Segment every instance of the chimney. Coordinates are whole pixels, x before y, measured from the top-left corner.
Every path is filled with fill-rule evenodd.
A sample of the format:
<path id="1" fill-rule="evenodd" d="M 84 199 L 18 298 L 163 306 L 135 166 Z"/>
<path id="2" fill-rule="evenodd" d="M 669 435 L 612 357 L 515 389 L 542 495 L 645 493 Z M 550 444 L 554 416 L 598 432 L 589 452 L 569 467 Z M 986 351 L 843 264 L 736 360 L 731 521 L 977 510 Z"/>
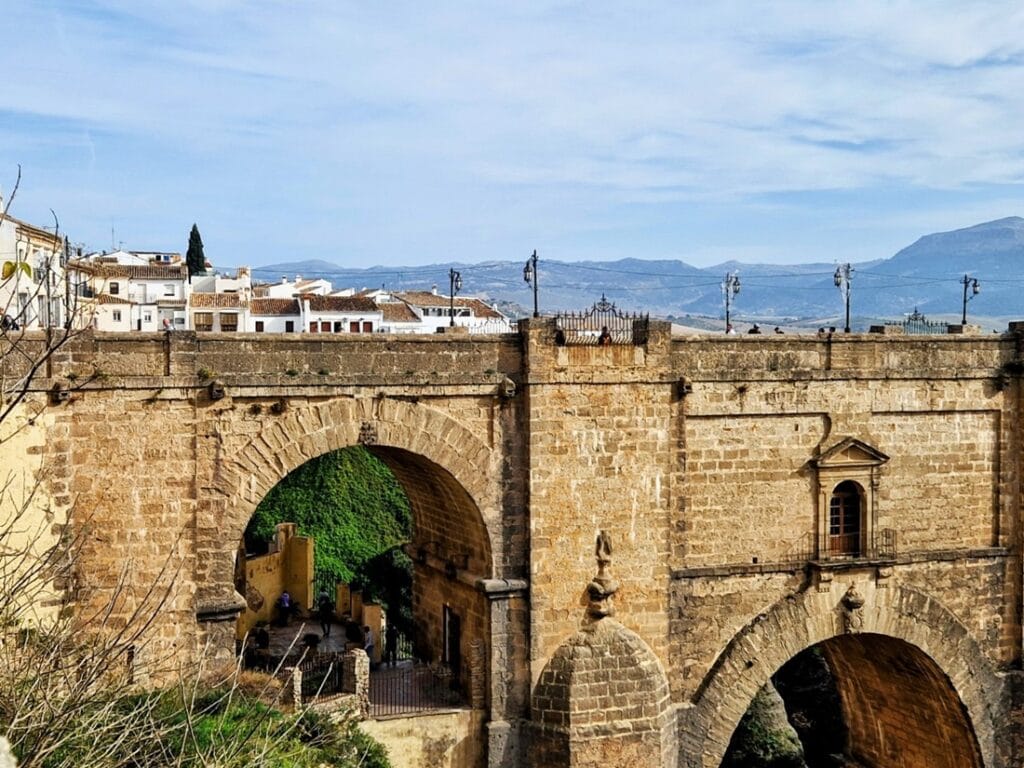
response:
<path id="1" fill-rule="evenodd" d="M 281 283 L 282 285 L 286 285 L 288 283 L 288 279 L 287 276 L 282 276 L 281 279 Z"/>
<path id="2" fill-rule="evenodd" d="M 431 291 L 432 295 L 437 295 L 437 285 L 433 283 Z"/>

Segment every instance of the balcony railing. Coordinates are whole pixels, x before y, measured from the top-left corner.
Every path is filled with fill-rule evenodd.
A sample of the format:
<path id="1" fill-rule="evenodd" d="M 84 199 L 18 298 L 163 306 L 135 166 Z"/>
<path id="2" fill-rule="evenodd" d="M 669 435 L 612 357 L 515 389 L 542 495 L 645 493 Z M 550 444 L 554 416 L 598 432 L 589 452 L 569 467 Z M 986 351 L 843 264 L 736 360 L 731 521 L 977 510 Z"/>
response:
<path id="1" fill-rule="evenodd" d="M 818 549 L 818 559 L 831 561 L 838 560 L 856 560 L 860 559 L 875 560 L 883 560 L 894 559 L 898 552 L 896 530 L 889 528 L 874 530 L 870 536 L 859 533 L 834 535 L 824 534 L 821 538 Z"/>
<path id="2" fill-rule="evenodd" d="M 862 560 L 894 560 L 899 552 L 896 529 L 884 528 L 874 531 L 870 537 L 860 533 L 830 536 L 825 534 L 817 538 L 809 531 L 792 543 L 788 550 L 782 558 L 783 562 L 799 566 L 811 561 L 826 562 Z"/>

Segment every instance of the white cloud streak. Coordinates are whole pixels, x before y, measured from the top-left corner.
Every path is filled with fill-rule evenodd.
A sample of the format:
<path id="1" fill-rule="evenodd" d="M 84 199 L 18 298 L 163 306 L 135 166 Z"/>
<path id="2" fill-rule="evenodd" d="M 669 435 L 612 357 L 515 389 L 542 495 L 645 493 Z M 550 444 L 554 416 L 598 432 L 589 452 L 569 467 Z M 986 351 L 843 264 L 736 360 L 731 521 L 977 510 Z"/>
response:
<path id="1" fill-rule="evenodd" d="M 40 126 L 65 126 L 69 135 L 91 136 L 97 147 L 81 176 L 121 216 L 134 198 L 162 197 L 177 230 L 204 213 L 232 248 L 295 248 L 298 257 L 326 240 L 372 259 L 402 261 L 443 257 L 438 241 L 484 248 L 540 230 L 567 242 L 574 232 L 601 231 L 599 216 L 631 217 L 633 207 L 687 205 L 742 206 L 772 194 L 904 188 L 907 193 L 970 188 L 1024 184 L 1024 10 L 1017 3 L 833 2 L 640 3 L 628 9 L 583 2 L 451 3 L 440 10 L 416 3 L 198 2 L 149 7 L 125 0 L 17 7 L 5 13 L 18 32 L 0 52 L 3 144 L 12 148 L 39 141 Z M 668 220 L 652 222 L 662 233 L 656 256 L 684 238 Z M 140 216 L 138 237 L 161 229 Z M 63 130 L 51 139 L 74 151 Z M 242 221 L 259 239 L 252 242 L 239 232 Z M 304 233 L 286 238 L 279 231 L 294 225 Z M 259 259 L 278 260 L 291 254 L 259 253 Z"/>

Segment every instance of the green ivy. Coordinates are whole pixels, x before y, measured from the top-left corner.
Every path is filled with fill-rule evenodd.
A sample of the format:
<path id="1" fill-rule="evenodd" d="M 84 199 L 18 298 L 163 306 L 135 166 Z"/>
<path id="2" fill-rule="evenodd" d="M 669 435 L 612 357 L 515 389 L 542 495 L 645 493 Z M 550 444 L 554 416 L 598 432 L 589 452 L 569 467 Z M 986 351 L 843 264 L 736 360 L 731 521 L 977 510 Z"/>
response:
<path id="1" fill-rule="evenodd" d="M 311 536 L 315 541 L 315 566 L 318 576 L 327 575 L 363 591 L 367 599 L 381 602 L 387 608 L 397 608 L 403 619 L 408 620 L 411 601 L 411 562 L 399 547 L 410 539 L 411 515 L 408 499 L 394 475 L 386 465 L 360 445 L 329 453 L 312 460 L 293 471 L 269 492 L 257 508 L 245 534 L 247 550 L 259 551 L 273 538 L 275 527 L 280 522 L 294 522 L 300 535 Z"/>

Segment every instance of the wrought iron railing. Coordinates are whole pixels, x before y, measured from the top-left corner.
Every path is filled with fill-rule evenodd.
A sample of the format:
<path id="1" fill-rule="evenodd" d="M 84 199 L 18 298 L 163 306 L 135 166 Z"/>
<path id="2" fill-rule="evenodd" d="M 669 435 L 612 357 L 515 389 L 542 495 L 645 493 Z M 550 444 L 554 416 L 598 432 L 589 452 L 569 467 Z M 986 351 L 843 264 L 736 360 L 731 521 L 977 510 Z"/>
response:
<path id="1" fill-rule="evenodd" d="M 370 713 L 372 717 L 380 717 L 421 712 L 454 707 L 463 704 L 463 696 L 450 669 L 446 666 L 404 661 L 393 667 L 381 667 L 370 673 Z"/>
<path id="2" fill-rule="evenodd" d="M 343 660 L 341 654 L 318 654 L 301 662 L 297 667 L 301 672 L 301 694 L 303 700 L 320 696 L 327 696 L 341 693 L 343 689 Z"/>
<path id="3" fill-rule="evenodd" d="M 882 559 L 894 559 L 898 553 L 896 530 L 889 528 L 875 530 L 869 537 L 859 533 L 833 535 L 823 534 L 819 543 L 818 560 Z"/>
<path id="4" fill-rule="evenodd" d="M 589 309 L 580 313 L 565 313 L 556 315 L 556 343 L 563 345 L 642 345 L 647 343 L 649 328 L 649 314 L 622 312 L 602 294 L 601 300 L 597 302 Z"/>
<path id="5" fill-rule="evenodd" d="M 908 335 L 939 335 L 948 333 L 948 323 L 941 321 L 930 321 L 921 313 L 915 308 L 914 312 L 906 317 L 902 322 L 889 322 L 885 325 L 902 328 L 904 333 Z"/>

